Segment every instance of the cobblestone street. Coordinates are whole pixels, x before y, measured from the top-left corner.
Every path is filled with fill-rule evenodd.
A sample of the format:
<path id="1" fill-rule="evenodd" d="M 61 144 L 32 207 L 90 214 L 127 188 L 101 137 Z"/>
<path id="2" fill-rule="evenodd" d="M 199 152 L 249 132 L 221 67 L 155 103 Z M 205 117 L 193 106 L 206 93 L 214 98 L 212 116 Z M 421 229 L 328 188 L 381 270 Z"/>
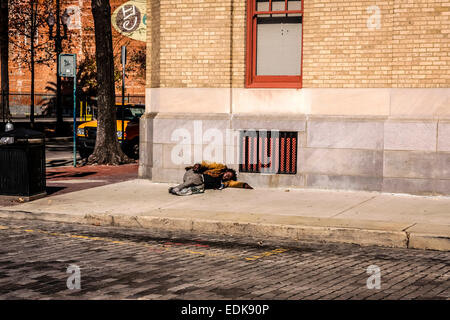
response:
<path id="1" fill-rule="evenodd" d="M 446 299 L 450 299 L 450 253 L 446 252 L 366 247 L 347 245 L 294 243 L 281 240 L 244 238 L 184 234 L 155 231 L 44 222 L 0 219 L 0 299 Z M 379 267 L 381 272 L 381 289 L 368 289 L 367 280 L 371 275 L 367 273 L 367 268 L 372 265 Z M 67 273 L 67 268 L 72 265 L 79 266 L 81 289 L 68 289 L 67 282 L 72 273 Z"/>

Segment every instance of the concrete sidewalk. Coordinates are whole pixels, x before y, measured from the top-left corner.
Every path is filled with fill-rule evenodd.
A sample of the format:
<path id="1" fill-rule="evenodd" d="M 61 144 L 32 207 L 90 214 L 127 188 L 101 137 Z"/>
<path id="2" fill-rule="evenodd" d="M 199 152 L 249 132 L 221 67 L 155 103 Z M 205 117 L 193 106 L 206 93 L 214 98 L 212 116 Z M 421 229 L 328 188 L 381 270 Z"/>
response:
<path id="1" fill-rule="evenodd" d="M 228 235 L 251 235 L 262 240 L 266 237 L 280 237 L 295 240 L 337 242 L 395 247 L 443 250 L 450 251 L 450 197 L 424 197 L 363 192 L 293 189 L 263 189 L 247 190 L 241 189 L 209 190 L 204 194 L 182 197 L 175 196 L 168 193 L 169 184 L 160 184 L 145 180 L 133 180 L 50 197 L 19 205 L 0 208 L 0 217 L 23 219 L 38 219 L 55 221 L 146 228 L 159 228 L 169 230 L 179 230 L 203 233 L 218 233 Z"/>

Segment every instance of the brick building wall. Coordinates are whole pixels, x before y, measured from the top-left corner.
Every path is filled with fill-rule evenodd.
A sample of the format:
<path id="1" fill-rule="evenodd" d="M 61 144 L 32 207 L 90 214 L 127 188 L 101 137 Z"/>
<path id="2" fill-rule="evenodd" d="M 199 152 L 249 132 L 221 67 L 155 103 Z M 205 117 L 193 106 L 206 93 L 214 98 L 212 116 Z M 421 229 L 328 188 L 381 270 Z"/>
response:
<path id="1" fill-rule="evenodd" d="M 187 3 L 181 3 L 177 1 L 148 1 L 148 7 L 153 11 L 148 14 L 152 17 L 152 32 L 148 34 L 148 43 L 153 45 L 147 49 L 157 55 L 157 61 L 152 62 L 147 75 L 148 86 L 165 88 L 176 87 L 214 88 L 242 87 L 244 78 L 245 36 L 245 1 L 233 0 L 224 1 L 206 0 L 194 0 Z"/>
<path id="2" fill-rule="evenodd" d="M 334 0 L 329 1 L 321 0 L 305 1 L 305 20 L 303 46 L 304 44 L 303 73 L 304 87 L 320 87 L 324 88 L 333 87 L 341 88 L 376 87 L 391 87 L 392 83 L 392 0 L 384 1 L 367 1 L 363 0 L 346 2 Z M 375 4 L 380 10 L 380 29 L 369 29 L 366 24 L 370 16 L 366 9 Z"/>
<path id="3" fill-rule="evenodd" d="M 91 8 L 90 1 L 76 0 L 61 0 L 61 15 L 67 7 L 79 10 L 79 15 L 75 14 L 71 19 L 71 25 L 68 32 L 70 40 L 63 40 L 63 52 L 77 53 L 78 64 L 83 61 L 85 52 L 95 54 L 95 34 Z M 13 93 L 30 93 L 30 73 L 26 66 L 17 63 L 16 54 L 20 55 L 20 52 L 16 53 L 10 52 L 9 72 L 10 90 Z M 56 81 L 56 62 L 50 62 L 50 66 L 36 64 L 36 68 L 35 89 L 36 93 L 44 93 L 49 92 L 45 89 L 50 83 Z M 145 72 L 141 75 L 136 72 L 130 72 L 127 84 L 127 93 L 137 95 L 143 95 L 145 90 Z M 145 50 L 146 45 L 144 42 L 136 41 L 121 35 L 113 27 L 113 40 L 119 52 L 121 44 L 127 44 L 131 50 Z M 111 0 L 111 7 L 112 12 L 127 0 Z M 38 32 L 48 34 L 48 27 L 44 26 Z M 67 93 L 71 95 L 71 87 Z M 116 92 L 120 95 L 120 89 Z M 10 51 L 13 46 L 10 45 Z"/>
<path id="4" fill-rule="evenodd" d="M 399 87 L 442 88 L 449 86 L 450 17 L 450 6 L 447 0 L 385 0 L 381 1 L 359 0 L 344 2 L 337 0 L 306 0 L 304 4 L 303 65 L 303 88 L 395 88 Z M 234 87 L 244 87 L 245 63 L 245 47 L 246 1 L 238 0 L 221 1 L 207 0 L 195 0 L 187 2 L 162 0 L 149 2 L 149 6 L 158 6 L 158 13 L 149 14 L 154 20 L 153 37 L 158 36 L 158 42 L 149 38 L 148 42 L 158 46 L 159 57 L 158 74 L 160 78 L 158 85 L 149 82 L 147 87 L 178 88 L 188 87 L 205 88 L 225 88 Z M 369 29 L 367 23 L 379 13 L 381 27 Z"/>
<path id="5" fill-rule="evenodd" d="M 241 178 L 256 186 L 290 186 L 310 188 L 346 189 L 421 194 L 450 194 L 450 100 L 449 27 L 450 5 L 448 0 L 355 0 L 346 2 L 335 0 L 304 0 L 302 89 L 245 87 L 246 61 L 246 0 L 217 1 L 207 0 L 148 0 L 148 15 L 153 22 L 147 38 L 148 62 L 147 67 L 146 114 L 141 120 L 141 145 L 140 176 L 163 182 L 180 182 L 186 165 L 174 161 L 181 147 L 191 152 L 190 164 L 199 160 L 217 160 L 204 157 L 212 145 L 207 141 L 194 138 L 209 130 L 225 136 L 228 129 L 235 134 L 247 129 L 293 131 L 298 134 L 297 173 L 293 175 L 275 174 L 239 173 Z M 237 145 L 224 140 L 212 144 L 224 151 Z M 236 154 L 220 160 L 237 169 Z M 177 136 L 181 131 L 187 134 L 186 139 L 178 141 Z"/>
<path id="6" fill-rule="evenodd" d="M 394 2 L 393 27 L 393 53 L 392 72 L 393 86 L 400 88 L 416 87 L 421 88 L 448 88 L 450 84 L 450 4 L 448 0 L 421 0 L 409 1 L 403 0 Z"/>
<path id="7" fill-rule="evenodd" d="M 401 0 L 376 1 L 364 0 L 345 2 L 334 0 L 311 0 L 305 2 L 304 67 L 304 87 L 322 87 L 374 88 L 381 87 L 406 88 L 410 87 L 421 88 L 440 88 L 449 87 L 450 81 L 450 42 L 449 38 L 450 28 L 450 3 L 445 0 L 419 0 L 415 1 Z M 380 28 L 368 29 L 367 22 L 376 12 L 372 10 L 366 11 L 372 6 L 377 6 L 380 10 Z"/>

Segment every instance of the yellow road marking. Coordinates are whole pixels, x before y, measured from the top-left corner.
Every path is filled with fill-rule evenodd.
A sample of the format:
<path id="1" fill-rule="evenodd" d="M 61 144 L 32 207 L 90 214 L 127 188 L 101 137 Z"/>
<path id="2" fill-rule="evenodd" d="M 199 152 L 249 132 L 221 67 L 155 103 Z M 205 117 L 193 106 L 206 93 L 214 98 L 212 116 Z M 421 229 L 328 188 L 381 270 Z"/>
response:
<path id="1" fill-rule="evenodd" d="M 74 238 L 87 239 L 91 239 L 91 238 L 87 236 L 76 235 L 72 235 L 70 236 Z"/>
<path id="2" fill-rule="evenodd" d="M 275 249 L 271 251 L 265 252 L 264 251 L 261 255 L 257 255 L 245 258 L 246 260 L 251 261 L 259 259 L 270 256 L 282 253 L 288 251 L 289 251 L 289 249 L 279 248 L 280 249 Z"/>
<path id="3" fill-rule="evenodd" d="M 118 241 L 112 241 L 112 243 L 119 244 L 126 244 L 126 242 Z"/>
<path id="4" fill-rule="evenodd" d="M 205 254 L 204 252 L 194 251 L 189 250 L 185 250 L 185 252 L 192 254 L 206 255 Z"/>
<path id="5" fill-rule="evenodd" d="M 176 248 L 176 247 L 164 245 L 153 245 L 145 243 L 139 243 L 128 241 L 119 241 L 108 238 L 98 237 L 92 237 L 80 235 L 63 233 L 54 232 L 50 232 L 42 230 L 24 229 L 23 231 L 30 233 L 35 232 L 52 236 L 63 237 L 67 237 L 77 239 L 81 239 L 97 241 L 102 241 L 111 243 L 116 244 L 125 244 L 137 246 L 142 246 L 154 249 L 154 251 L 167 251 L 171 248 Z M 252 261 L 264 258 L 270 256 L 283 253 L 289 251 L 289 249 L 282 248 L 278 248 L 270 251 L 264 252 L 261 254 L 243 258 L 248 261 Z M 185 250 L 185 252 L 194 255 L 199 255 L 212 257 L 221 256 L 228 259 L 235 260 L 241 258 L 235 255 L 229 256 L 217 253 L 212 253 L 201 251 Z M 0 225 L 0 230 L 10 229 L 10 227 Z M 16 228 L 19 230 L 21 228 Z"/>

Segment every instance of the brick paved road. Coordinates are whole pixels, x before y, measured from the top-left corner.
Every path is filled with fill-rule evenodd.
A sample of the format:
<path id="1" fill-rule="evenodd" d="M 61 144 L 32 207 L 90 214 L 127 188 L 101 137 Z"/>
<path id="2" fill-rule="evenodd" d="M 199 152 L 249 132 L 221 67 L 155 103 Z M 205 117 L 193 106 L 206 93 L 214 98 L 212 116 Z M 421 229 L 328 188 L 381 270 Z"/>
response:
<path id="1" fill-rule="evenodd" d="M 297 244 L 280 240 L 265 240 L 262 244 L 258 243 L 261 239 L 208 236 L 196 236 L 187 234 L 140 230 L 0 219 L 0 299 L 216 299 L 437 299 L 450 299 L 450 253 L 440 252 L 353 246 L 349 245 Z M 78 265 L 81 270 L 81 290 L 68 290 L 67 279 L 71 274 L 66 273 L 68 265 Z M 381 289 L 368 290 L 366 283 L 369 276 L 366 269 L 371 265 L 377 265 L 381 271 Z"/>

